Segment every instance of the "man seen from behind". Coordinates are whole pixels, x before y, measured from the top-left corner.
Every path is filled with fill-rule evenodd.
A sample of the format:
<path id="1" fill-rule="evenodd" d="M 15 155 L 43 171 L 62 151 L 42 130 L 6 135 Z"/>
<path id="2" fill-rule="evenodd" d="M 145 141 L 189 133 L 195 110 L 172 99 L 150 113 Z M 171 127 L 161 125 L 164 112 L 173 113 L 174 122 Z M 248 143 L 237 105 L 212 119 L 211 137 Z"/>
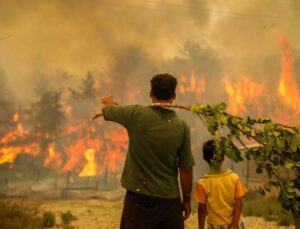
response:
<path id="1" fill-rule="evenodd" d="M 126 128 L 129 138 L 129 145 L 125 163 L 121 179 L 121 184 L 127 191 L 125 196 L 120 228 L 123 229 L 154 229 L 158 228 L 169 229 L 180 229 L 184 228 L 184 220 L 188 218 L 191 212 L 191 208 L 190 204 L 192 184 L 192 168 L 194 161 L 191 151 L 190 129 L 186 122 L 179 118 L 173 110 L 163 107 L 164 104 L 171 104 L 176 97 L 175 91 L 177 84 L 176 78 L 168 74 L 161 74 L 154 76 L 151 80 L 151 87 L 150 96 L 152 100 L 152 106 L 146 106 L 136 105 L 122 106 L 118 105 L 111 97 L 102 97 L 104 120 L 117 122 Z M 182 200 L 180 194 L 178 180 L 178 170 L 182 192 Z"/>

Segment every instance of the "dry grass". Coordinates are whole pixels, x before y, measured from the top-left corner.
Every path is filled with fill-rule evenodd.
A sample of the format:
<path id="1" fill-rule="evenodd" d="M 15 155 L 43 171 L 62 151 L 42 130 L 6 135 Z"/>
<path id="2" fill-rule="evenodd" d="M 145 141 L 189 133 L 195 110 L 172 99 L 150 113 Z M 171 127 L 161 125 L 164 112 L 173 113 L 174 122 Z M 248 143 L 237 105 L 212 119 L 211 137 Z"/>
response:
<path id="1" fill-rule="evenodd" d="M 0 200 L 0 229 L 31 229 L 42 228 L 43 221 L 42 216 L 44 212 L 53 212 L 56 219 L 55 228 L 74 229 L 118 229 L 122 210 L 122 200 L 116 201 L 110 201 L 95 199 L 89 199 L 87 200 L 55 200 L 45 201 L 40 204 L 32 201 L 14 200 Z M 268 222 L 260 217 L 245 217 L 244 220 L 246 228 L 257 229 L 262 229 L 293 228 L 292 226 L 288 227 L 279 227 L 276 222 Z M 197 215 L 195 211 L 185 223 L 187 229 L 193 229 L 197 228 Z M 67 213 L 68 217 L 71 216 L 72 220 L 68 220 L 67 225 L 64 221 L 64 217 L 60 217 Z"/>
<path id="2" fill-rule="evenodd" d="M 118 229 L 121 216 L 122 208 L 122 201 L 110 201 L 94 199 L 90 199 L 88 200 L 76 200 L 54 201 L 47 201 L 42 205 L 42 209 L 47 210 L 55 212 L 58 218 L 61 212 L 65 212 L 70 211 L 78 219 L 69 223 L 73 228 L 86 229 Z M 262 218 L 256 217 L 245 217 L 244 220 L 246 228 L 257 229 L 267 229 L 290 228 L 295 228 L 291 226 L 289 227 L 279 227 L 276 222 L 268 222 Z M 185 223 L 187 229 L 194 229 L 198 227 L 197 220 L 197 215 L 195 211 Z"/>

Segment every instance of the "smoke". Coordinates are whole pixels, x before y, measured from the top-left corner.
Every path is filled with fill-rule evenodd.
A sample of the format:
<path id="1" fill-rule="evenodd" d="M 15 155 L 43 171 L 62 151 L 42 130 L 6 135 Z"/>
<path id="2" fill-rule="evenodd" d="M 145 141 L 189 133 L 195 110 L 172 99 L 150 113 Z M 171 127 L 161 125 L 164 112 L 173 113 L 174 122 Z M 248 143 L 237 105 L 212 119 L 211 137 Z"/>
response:
<path id="1" fill-rule="evenodd" d="M 38 81 L 43 77 L 55 87 L 66 88 L 71 85 L 77 85 L 88 70 L 97 71 L 107 75 L 125 90 L 133 87 L 137 88 L 146 87 L 151 76 L 160 72 L 169 72 L 176 75 L 189 73 L 193 71 L 199 74 L 207 75 L 211 81 L 216 80 L 224 74 L 234 75 L 236 71 L 243 71 L 261 79 L 267 72 L 275 77 L 279 76 L 279 54 L 277 40 L 278 34 L 285 34 L 296 49 L 300 48 L 299 39 L 300 35 L 299 26 L 299 2 L 295 0 L 287 1 L 258 0 L 248 1 L 169 0 L 147 0 L 143 1 L 133 0 L 114 1 L 102 0 L 89 0 L 85 1 L 75 0 L 64 1 L 4 0 L 0 2 L 0 37 L 10 36 L 0 41 L 0 67 L 5 72 L 0 77 L 6 76 L 8 82 L 13 92 L 20 101 L 27 103 L 31 101 Z M 137 89 L 137 94 L 145 93 L 142 89 Z"/>

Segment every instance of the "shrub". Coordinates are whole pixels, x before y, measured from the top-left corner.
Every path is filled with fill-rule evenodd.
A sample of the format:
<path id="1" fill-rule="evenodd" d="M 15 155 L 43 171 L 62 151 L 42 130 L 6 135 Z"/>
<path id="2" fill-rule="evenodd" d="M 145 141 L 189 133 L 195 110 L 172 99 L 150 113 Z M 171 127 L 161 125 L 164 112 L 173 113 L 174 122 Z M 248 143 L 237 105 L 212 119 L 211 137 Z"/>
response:
<path id="1" fill-rule="evenodd" d="M 276 215 L 266 215 L 265 218 L 266 221 L 278 221 L 278 218 L 280 218 Z"/>
<path id="2" fill-rule="evenodd" d="M 55 226 L 56 222 L 55 214 L 54 213 L 50 211 L 47 211 L 43 213 L 43 226 L 46 227 L 51 227 Z"/>
<path id="3" fill-rule="evenodd" d="M 61 214 L 61 218 L 62 224 L 67 225 L 73 220 L 74 220 L 78 219 L 69 211 L 65 212 L 66 213 L 62 212 Z"/>
<path id="4" fill-rule="evenodd" d="M 40 216 L 39 215 L 39 204 L 35 202 L 26 201 L 22 200 L 10 200 L 6 199 L 8 200 L 0 200 L 0 228 L 19 229 L 19 228 L 26 229 L 40 229 L 42 225 L 42 220 Z"/>
<path id="5" fill-rule="evenodd" d="M 294 224 L 294 217 L 290 214 L 283 214 L 279 216 L 278 225 L 281 226 L 288 226 L 292 224 Z"/>
<path id="6" fill-rule="evenodd" d="M 288 225 L 294 224 L 293 214 L 292 216 L 291 212 L 287 213 L 283 212 L 281 208 L 280 204 L 274 197 L 270 196 L 262 196 L 257 192 L 248 192 L 250 193 L 246 195 L 244 202 L 243 213 L 244 216 L 253 216 L 262 217 L 267 221 L 277 221 L 279 225 L 290 226 Z"/>

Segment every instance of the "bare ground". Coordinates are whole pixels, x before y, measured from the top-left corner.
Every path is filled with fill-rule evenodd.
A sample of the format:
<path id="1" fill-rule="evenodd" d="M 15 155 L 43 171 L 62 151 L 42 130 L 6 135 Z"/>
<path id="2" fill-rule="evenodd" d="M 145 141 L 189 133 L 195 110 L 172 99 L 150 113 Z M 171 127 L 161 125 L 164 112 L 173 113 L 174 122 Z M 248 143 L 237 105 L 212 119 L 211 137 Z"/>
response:
<path id="1" fill-rule="evenodd" d="M 77 217 L 77 220 L 71 222 L 72 228 L 85 229 L 118 229 L 122 208 L 122 201 L 111 201 L 95 199 L 90 199 L 86 200 L 58 200 L 44 201 L 41 206 L 43 210 L 55 212 L 58 226 L 54 228 L 62 228 L 60 218 L 60 213 L 70 211 Z M 253 217 L 246 217 L 243 219 L 247 229 L 275 229 L 279 228 L 283 229 L 286 228 L 290 229 L 295 228 L 291 226 L 287 227 L 279 227 L 276 222 L 266 222 L 263 218 Z M 186 222 L 186 229 L 197 229 L 197 216 L 194 212 Z"/>

